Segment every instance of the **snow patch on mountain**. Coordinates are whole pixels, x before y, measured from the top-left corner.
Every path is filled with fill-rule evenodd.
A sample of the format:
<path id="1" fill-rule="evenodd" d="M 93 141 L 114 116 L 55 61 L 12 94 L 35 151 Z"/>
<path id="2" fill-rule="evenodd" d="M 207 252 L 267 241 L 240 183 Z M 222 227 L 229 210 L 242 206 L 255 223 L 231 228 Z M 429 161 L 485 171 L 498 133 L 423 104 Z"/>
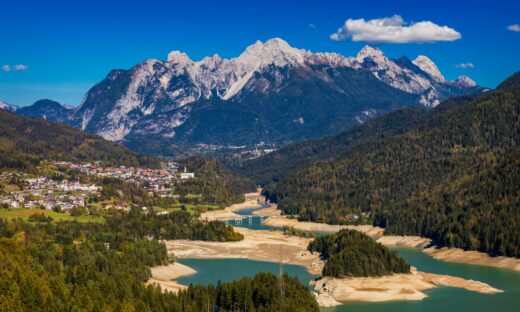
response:
<path id="1" fill-rule="evenodd" d="M 0 110 L 6 110 L 4 111 L 14 112 L 18 110 L 18 107 L 12 104 L 7 103 L 0 101 Z"/>

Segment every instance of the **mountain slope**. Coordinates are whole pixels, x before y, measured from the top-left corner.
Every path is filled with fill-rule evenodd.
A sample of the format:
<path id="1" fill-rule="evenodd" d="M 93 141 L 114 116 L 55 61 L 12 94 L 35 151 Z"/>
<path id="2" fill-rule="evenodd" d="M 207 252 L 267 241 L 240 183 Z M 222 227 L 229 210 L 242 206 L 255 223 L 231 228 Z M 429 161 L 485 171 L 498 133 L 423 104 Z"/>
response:
<path id="1" fill-rule="evenodd" d="M 149 165 L 157 165 L 151 158 L 146 161 L 140 158 L 122 146 L 106 140 L 96 135 L 90 134 L 56 123 L 40 119 L 22 117 L 0 110 L 0 168 L 31 168 L 42 160 L 49 159 L 84 161 L 102 161 L 108 164 L 136 166 L 143 163 Z"/>
<path id="2" fill-rule="evenodd" d="M 70 114 L 72 110 L 65 107 L 58 102 L 46 99 L 36 101 L 33 105 L 18 108 L 16 111 L 17 114 L 22 116 L 39 117 L 44 119 L 62 123 L 66 123 Z"/>
<path id="3" fill-rule="evenodd" d="M 185 167 L 191 172 L 195 172 L 195 178 L 183 181 L 175 186 L 175 194 L 180 195 L 181 202 L 190 202 L 217 203 L 226 206 L 236 203 L 243 202 L 245 199 L 243 194 L 256 191 L 256 186 L 253 181 L 238 175 L 232 172 L 217 160 L 211 160 L 201 157 L 193 157 L 179 161 L 181 169 Z"/>
<path id="4" fill-rule="evenodd" d="M 464 97 L 446 101 L 422 117 L 421 124 L 394 133 L 388 136 L 374 137 L 370 140 L 362 140 L 336 155 L 314 162 L 290 174 L 266 190 L 272 199 L 277 200 L 281 209 L 290 214 L 299 214 L 302 219 L 334 223 L 345 222 L 349 214 L 368 213 L 377 225 L 385 227 L 389 233 L 409 235 L 422 235 L 432 238 L 436 244 L 488 252 L 494 255 L 520 256 L 520 193 L 519 189 L 520 95 L 520 89 L 515 81 L 518 74 L 500 88 L 477 97 Z"/>
<path id="5" fill-rule="evenodd" d="M 478 93 L 484 90 L 465 78 L 457 81 L 446 81 L 432 61 L 422 55 L 412 62 L 406 58 L 390 61 L 380 49 L 367 46 L 360 51 L 356 57 L 347 57 L 334 53 L 316 53 L 292 47 L 282 39 L 276 38 L 263 43 L 257 41 L 236 58 L 222 59 L 217 54 L 194 62 L 184 52 L 172 51 L 166 61 L 149 59 L 128 70 L 113 70 L 86 94 L 81 105 L 65 117 L 57 114 L 56 120 L 86 131 L 99 134 L 107 139 L 121 142 L 140 151 L 174 155 L 181 146 L 207 145 L 226 146 L 252 146 L 263 143 L 277 146 L 304 139 L 335 134 L 400 107 L 420 106 L 433 107 L 441 100 L 455 95 Z"/>
<path id="6" fill-rule="evenodd" d="M 295 143 L 282 148 L 258 158 L 253 159 L 242 162 L 237 162 L 229 161 L 233 170 L 250 177 L 260 184 L 264 186 L 281 180 L 289 174 L 294 172 L 316 161 L 320 160 L 340 154 L 345 153 L 360 143 L 401 134 L 420 125 L 423 119 L 427 114 L 427 110 L 423 108 L 412 108 L 408 109 L 400 109 L 380 117 L 368 121 L 362 125 L 356 126 L 338 135 Z"/>

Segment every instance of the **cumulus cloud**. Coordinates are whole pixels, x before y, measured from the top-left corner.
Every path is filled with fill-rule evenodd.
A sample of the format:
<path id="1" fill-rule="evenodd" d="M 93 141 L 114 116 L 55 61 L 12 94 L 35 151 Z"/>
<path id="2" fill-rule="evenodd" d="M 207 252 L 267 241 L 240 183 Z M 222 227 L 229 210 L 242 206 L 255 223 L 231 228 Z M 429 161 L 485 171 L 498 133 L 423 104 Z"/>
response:
<path id="1" fill-rule="evenodd" d="M 520 24 L 514 24 L 507 26 L 507 29 L 514 32 L 520 32 Z"/>
<path id="2" fill-rule="evenodd" d="M 471 69 L 475 67 L 473 63 L 468 62 L 466 63 L 462 63 L 455 65 L 455 67 L 465 69 Z"/>
<path id="3" fill-rule="evenodd" d="M 312 29 L 316 29 L 316 25 L 312 23 L 310 23 L 309 22 L 308 27 Z"/>
<path id="4" fill-rule="evenodd" d="M 22 64 L 10 65 L 6 64 L 2 66 L 2 70 L 5 72 L 14 71 L 24 71 L 28 69 L 29 67 L 29 66 Z"/>
<path id="5" fill-rule="evenodd" d="M 347 19 L 342 27 L 336 32 L 330 35 L 330 39 L 337 41 L 351 40 L 357 42 L 361 41 L 375 43 L 420 43 L 442 41 L 454 41 L 461 38 L 461 34 L 454 29 L 447 26 L 440 26 L 430 21 L 423 21 L 409 24 L 404 21 L 402 17 L 398 15 L 376 19 L 367 20 L 363 19 Z"/>

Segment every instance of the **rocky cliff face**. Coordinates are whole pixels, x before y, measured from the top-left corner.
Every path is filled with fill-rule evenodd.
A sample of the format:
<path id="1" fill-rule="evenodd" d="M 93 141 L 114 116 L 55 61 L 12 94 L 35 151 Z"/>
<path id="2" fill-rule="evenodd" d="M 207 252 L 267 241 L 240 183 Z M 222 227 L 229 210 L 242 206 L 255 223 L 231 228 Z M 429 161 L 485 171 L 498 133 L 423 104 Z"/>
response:
<path id="1" fill-rule="evenodd" d="M 195 144 L 233 145 L 256 144 L 260 142 L 279 143 L 332 134 L 399 107 L 419 105 L 434 107 L 441 100 L 455 95 L 472 93 L 481 91 L 468 77 L 452 82 L 446 81 L 434 63 L 423 55 L 412 61 L 404 57 L 398 60 L 389 60 L 380 49 L 368 46 L 364 47 L 355 58 L 333 53 L 315 53 L 291 47 L 287 42 L 277 38 L 263 42 L 257 41 L 236 58 L 224 59 L 214 55 L 195 62 L 184 53 L 177 51 L 170 52 L 166 61 L 147 60 L 128 70 L 114 70 L 88 92 L 78 109 L 56 114 L 56 120 L 102 136 L 107 139 L 126 142 L 131 145 L 136 142 L 159 142 Z M 45 117 L 52 119 L 52 115 L 46 112 Z"/>

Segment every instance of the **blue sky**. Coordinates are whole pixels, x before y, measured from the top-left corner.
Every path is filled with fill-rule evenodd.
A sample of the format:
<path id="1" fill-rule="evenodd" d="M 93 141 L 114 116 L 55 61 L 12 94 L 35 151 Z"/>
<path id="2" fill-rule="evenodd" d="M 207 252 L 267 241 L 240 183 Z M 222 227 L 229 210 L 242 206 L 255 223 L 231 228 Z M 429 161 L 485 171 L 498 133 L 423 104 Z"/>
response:
<path id="1" fill-rule="evenodd" d="M 436 63 L 446 78 L 453 79 L 462 74 L 468 75 L 481 85 L 493 87 L 509 75 L 520 69 L 520 33 L 518 27 L 508 31 L 507 26 L 520 24 L 520 1 L 421 1 L 361 1 L 284 1 L 280 0 L 248 1 L 79 1 L 20 1 L 5 0 L 0 5 L 2 13 L 2 26 L 0 32 L 0 93 L 0 101 L 21 105 L 28 105 L 41 98 L 48 98 L 73 105 L 78 105 L 86 91 L 94 84 L 102 80 L 111 69 L 120 68 L 127 69 L 147 58 L 165 59 L 170 50 L 183 50 L 194 60 L 216 53 L 224 57 L 234 57 L 255 41 L 281 36 L 293 46 L 314 51 L 338 52 L 348 56 L 356 54 L 365 43 L 348 37 L 341 41 L 331 40 L 330 36 L 343 26 L 347 19 L 377 19 L 399 15 L 406 21 L 405 27 L 425 20 L 440 26 L 446 26 L 460 34 L 460 39 L 430 43 L 374 43 L 390 57 L 427 55 Z M 470 62 L 474 68 L 460 68 L 455 65 Z"/>

